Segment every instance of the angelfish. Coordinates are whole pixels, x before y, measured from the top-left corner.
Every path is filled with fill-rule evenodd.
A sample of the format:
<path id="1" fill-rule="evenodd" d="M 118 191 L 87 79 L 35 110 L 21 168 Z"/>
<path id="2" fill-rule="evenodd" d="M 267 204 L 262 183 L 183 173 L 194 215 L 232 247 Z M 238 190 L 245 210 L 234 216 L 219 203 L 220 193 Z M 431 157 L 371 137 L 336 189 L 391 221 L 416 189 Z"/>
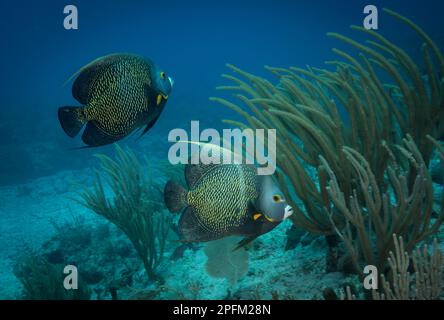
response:
<path id="1" fill-rule="evenodd" d="M 179 229 L 182 242 L 203 242 L 210 241 L 233 235 L 244 236 L 243 240 L 238 244 L 237 248 L 244 246 L 259 236 L 270 231 L 294 212 L 285 200 L 284 196 L 274 181 L 271 176 L 257 176 L 257 169 L 254 165 L 224 164 L 216 165 L 188 164 L 185 168 L 185 177 L 188 189 L 171 180 L 166 185 L 164 191 L 164 197 L 167 208 L 172 212 L 179 212 L 183 210 L 179 222 Z"/>
<path id="2" fill-rule="evenodd" d="M 141 135 L 146 133 L 157 121 L 165 106 L 173 85 L 173 80 L 169 77 L 150 60 L 134 54 L 112 54 L 100 58 L 93 61 L 81 69 L 72 87 L 72 95 L 82 106 L 77 107 L 67 106 L 58 109 L 58 118 L 63 129 L 68 136 L 75 137 L 85 124 L 86 127 L 82 135 L 83 142 L 88 146 L 92 147 L 110 144 L 123 138 L 138 128 L 145 127 Z"/>

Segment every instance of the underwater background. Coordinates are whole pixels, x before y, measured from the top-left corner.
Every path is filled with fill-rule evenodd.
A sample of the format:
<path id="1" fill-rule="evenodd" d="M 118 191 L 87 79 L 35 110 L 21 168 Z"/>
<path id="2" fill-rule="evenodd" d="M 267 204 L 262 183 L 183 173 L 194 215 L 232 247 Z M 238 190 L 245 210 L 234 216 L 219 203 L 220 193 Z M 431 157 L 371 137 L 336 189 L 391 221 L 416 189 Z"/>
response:
<path id="1" fill-rule="evenodd" d="M 222 119 L 242 120 L 235 112 L 212 101 L 208 97 L 228 96 L 215 88 L 225 83 L 220 74 L 229 73 L 225 64 L 230 63 L 253 74 L 272 80 L 264 65 L 280 67 L 325 67 L 324 61 L 335 59 L 331 48 L 341 48 L 351 55 L 359 52 L 325 34 L 330 31 L 357 38 L 350 25 L 362 25 L 364 8 L 368 1 L 291 0 L 159 1 L 1 1 L 0 6 L 0 71 L 0 299 L 61 299 L 65 298 L 126 299 L 325 299 L 325 288 L 340 289 L 346 285 L 360 286 L 355 272 L 344 270 L 329 272 L 325 264 L 327 246 L 325 237 L 294 228 L 292 222 L 287 220 L 254 242 L 248 250 L 232 257 L 219 248 L 207 249 L 204 244 L 180 245 L 172 230 L 165 240 L 165 249 L 156 271 L 158 278 L 148 277 L 130 240 L 120 229 L 79 202 L 78 192 L 93 185 L 96 168 L 100 168 L 100 160 L 93 155 L 99 153 L 114 157 L 117 149 L 113 145 L 97 148 L 72 150 L 82 145 L 80 139 L 67 138 L 57 119 L 57 108 L 63 105 L 78 105 L 71 93 L 71 83 L 63 85 L 69 77 L 93 59 L 115 52 L 130 52 L 149 57 L 172 77 L 175 83 L 167 104 L 155 126 L 138 141 L 134 134 L 118 142 L 119 146 L 133 151 L 137 158 L 148 163 L 148 182 L 159 187 L 147 195 L 156 197 L 155 210 L 169 214 L 160 199 L 163 186 L 171 175 L 179 175 L 165 163 L 170 145 L 167 139 L 169 131 L 175 128 L 189 129 L 191 120 L 199 120 L 201 128 L 227 128 Z M 444 36 L 442 17 L 444 4 L 439 1 L 371 1 L 380 9 L 379 32 L 406 50 L 419 66 L 423 58 L 417 34 L 401 29 L 399 22 L 382 13 L 382 8 L 387 7 L 407 17 L 423 28 L 441 48 Z M 59 265 L 76 264 L 84 286 L 77 296 L 69 296 L 52 288 L 33 289 L 32 281 L 49 284 L 50 280 L 36 280 L 38 273 L 59 272 Z M 64 30 L 63 25 L 63 7 L 73 3 L 79 10 L 79 30 Z M 236 260 L 239 270 L 211 270 L 210 256 L 217 261 Z M 444 235 L 442 228 L 436 234 L 442 247 Z"/>

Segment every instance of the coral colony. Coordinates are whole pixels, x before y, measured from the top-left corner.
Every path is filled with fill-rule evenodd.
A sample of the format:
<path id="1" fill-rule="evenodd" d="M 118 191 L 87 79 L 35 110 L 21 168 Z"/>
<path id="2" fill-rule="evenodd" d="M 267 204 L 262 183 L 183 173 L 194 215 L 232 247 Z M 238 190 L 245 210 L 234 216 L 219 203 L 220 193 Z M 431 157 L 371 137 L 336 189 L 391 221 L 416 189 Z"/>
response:
<path id="1" fill-rule="evenodd" d="M 70 195 L 73 211 L 99 219 L 90 221 L 75 219 L 64 224 L 53 223 L 55 233 L 39 250 L 27 251 L 15 262 L 14 273 L 22 286 L 22 298 L 29 299 L 388 299 L 442 299 L 442 278 L 443 262 L 441 225 L 444 220 L 443 166 L 444 149 L 441 141 L 444 133 L 444 54 L 436 43 L 416 23 L 386 8 L 383 12 L 402 28 L 416 34 L 420 40 L 421 65 L 400 46 L 370 28 L 352 26 L 360 40 L 332 32 L 328 36 L 349 47 L 356 55 L 340 49 L 332 49 L 338 60 L 327 61 L 327 68 L 265 67 L 269 74 L 267 78 L 255 75 L 228 63 L 228 73 L 221 76 L 229 83 L 219 87 L 222 96 L 210 98 L 212 108 L 226 107 L 236 112 L 236 118 L 222 120 L 227 126 L 236 127 L 222 132 L 212 129 L 200 130 L 198 122 L 192 121 L 190 136 L 184 128 L 170 131 L 168 159 L 148 157 L 143 161 L 128 147 L 115 146 L 114 155 L 97 154 L 99 166 L 91 179 L 91 170 Z M 235 187 L 225 188 L 222 174 L 204 181 L 203 177 L 214 169 L 211 165 L 218 163 L 247 163 L 256 165 L 261 179 L 272 179 L 282 194 L 274 193 L 260 205 L 288 203 L 294 213 L 279 225 L 250 202 L 236 206 L 225 220 L 210 216 L 208 220 L 222 229 L 243 210 L 249 214 L 248 227 L 255 231 L 255 221 L 274 224 L 272 229 L 233 251 L 240 238 L 229 235 L 214 241 L 183 241 L 182 235 L 198 228 L 203 240 L 211 231 L 193 214 L 192 201 L 206 201 L 215 208 L 218 192 L 202 198 L 206 186 L 217 181 L 224 192 L 231 192 Z M 63 267 L 75 263 L 78 267 L 78 291 L 63 290 Z M 175 308 L 174 313 L 206 316 L 210 309 L 180 305 Z M 44 201 L 44 191 L 22 187 L 15 190 L 20 199 L 36 194 Z M 187 204 L 187 209 L 167 210 L 165 198 Z M 174 180 L 180 192 L 163 195 L 168 180 Z M 194 194 L 186 193 L 200 182 L 204 186 Z M 157 146 L 152 138 L 149 147 L 151 152 Z M 266 305 L 260 312 L 269 313 Z M 250 305 L 240 312 L 249 312 Z"/>

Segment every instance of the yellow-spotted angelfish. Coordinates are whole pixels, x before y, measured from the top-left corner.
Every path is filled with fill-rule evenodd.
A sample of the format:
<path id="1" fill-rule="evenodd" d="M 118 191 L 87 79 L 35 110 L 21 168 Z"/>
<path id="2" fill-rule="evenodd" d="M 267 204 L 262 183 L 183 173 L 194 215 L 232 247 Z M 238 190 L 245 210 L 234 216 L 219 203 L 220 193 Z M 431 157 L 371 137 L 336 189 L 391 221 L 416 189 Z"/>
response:
<path id="1" fill-rule="evenodd" d="M 238 249 L 261 235 L 268 232 L 293 213 L 292 208 L 287 203 L 282 193 L 271 176 L 257 176 L 257 169 L 254 165 L 238 164 L 224 164 L 216 165 L 188 164 L 185 168 L 185 178 L 188 189 L 173 181 L 167 183 L 164 190 L 164 197 L 167 208 L 172 212 L 179 212 L 184 209 L 179 221 L 179 229 L 181 236 L 181 241 L 188 242 L 206 242 L 234 235 L 246 237 L 237 245 Z"/>
<path id="2" fill-rule="evenodd" d="M 77 107 L 64 106 L 58 109 L 58 118 L 63 129 L 68 136 L 75 137 L 86 123 L 82 138 L 83 142 L 90 147 L 102 146 L 120 140 L 138 128 L 145 127 L 141 135 L 145 134 L 156 122 L 164 108 L 173 86 L 173 80 L 169 77 L 150 60 L 134 54 L 118 54 L 106 55 L 93 61 L 78 71 L 74 76 L 78 75 L 72 86 L 73 97 L 83 106 Z"/>

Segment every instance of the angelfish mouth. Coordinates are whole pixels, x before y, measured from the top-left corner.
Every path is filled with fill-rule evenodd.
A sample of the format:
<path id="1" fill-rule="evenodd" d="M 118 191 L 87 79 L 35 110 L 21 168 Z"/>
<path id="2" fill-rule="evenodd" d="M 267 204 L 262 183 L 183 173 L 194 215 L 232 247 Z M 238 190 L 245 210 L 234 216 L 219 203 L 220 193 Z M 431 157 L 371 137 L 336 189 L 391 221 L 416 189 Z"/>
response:
<path id="1" fill-rule="evenodd" d="M 158 105 L 162 102 L 162 99 L 166 100 L 168 99 L 168 95 L 166 95 L 162 93 L 158 94 L 156 102 L 157 106 Z"/>
<path id="2" fill-rule="evenodd" d="M 285 210 L 283 220 L 287 219 L 289 217 L 293 214 L 293 208 L 291 206 L 287 205 L 285 208 Z"/>

